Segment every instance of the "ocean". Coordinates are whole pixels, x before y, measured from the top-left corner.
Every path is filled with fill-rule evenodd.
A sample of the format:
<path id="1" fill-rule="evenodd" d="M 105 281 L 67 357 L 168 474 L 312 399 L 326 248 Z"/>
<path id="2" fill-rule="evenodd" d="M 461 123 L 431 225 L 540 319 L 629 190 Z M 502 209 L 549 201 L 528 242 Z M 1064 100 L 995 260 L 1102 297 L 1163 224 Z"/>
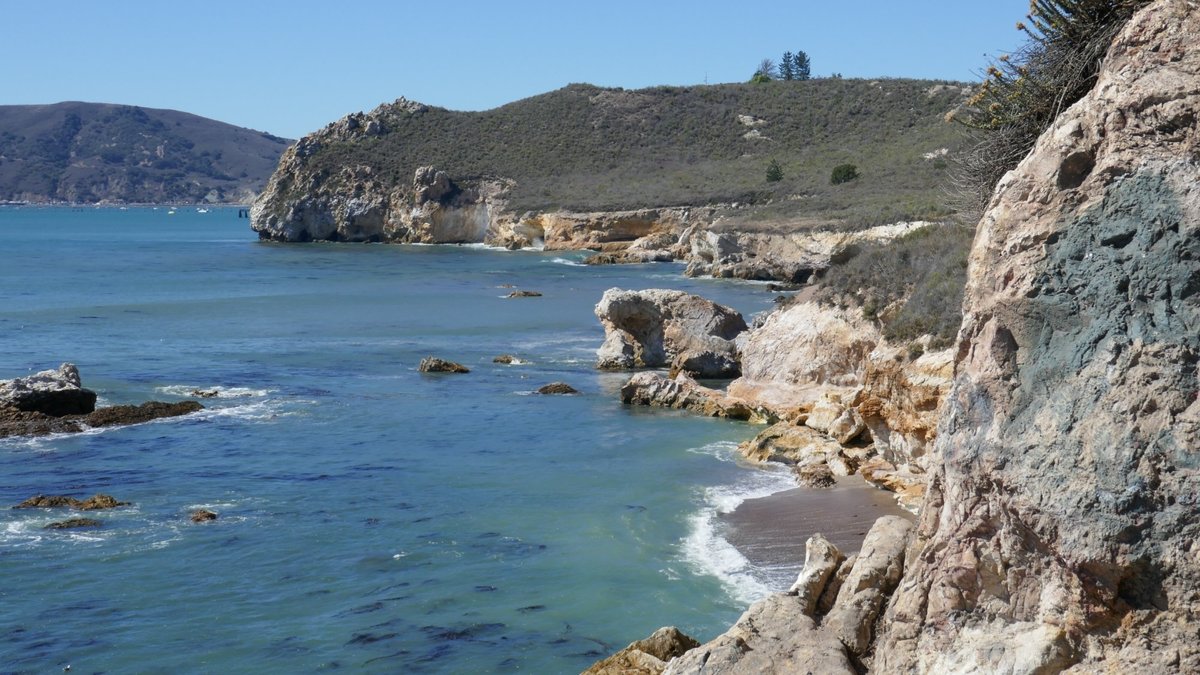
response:
<path id="1" fill-rule="evenodd" d="M 580 253 L 493 250 L 484 247 L 260 243 L 234 208 L 0 208 L 0 379 L 74 362 L 103 405 L 189 398 L 193 390 L 217 391 L 200 414 L 58 437 L 0 439 L 0 669 L 6 672 L 192 672 L 571 673 L 667 624 L 703 640 L 719 634 L 753 600 L 784 584 L 778 571 L 752 564 L 728 543 L 721 516 L 742 502 L 794 486 L 789 471 L 738 462 L 733 448 L 758 430 L 751 425 L 621 405 L 617 392 L 628 374 L 596 372 L 591 366 L 604 334 L 592 310 L 606 288 L 679 288 L 732 306 L 748 317 L 769 308 L 774 297 L 760 283 L 684 278 L 679 264 L 583 267 Z M 66 513 L 6 508 L 38 493 L 84 497 L 103 492 L 133 504 L 92 514 L 103 527 L 61 531 L 42 529 Z M 470 366 L 466 375 L 420 375 L 416 364 L 430 354 Z M 563 380 L 582 392 L 579 396 L 540 396 L 533 390 Z M 217 521 L 193 525 L 187 515 L 199 507 L 218 512 Z M 513 287 L 542 292 L 543 297 L 506 299 Z M 517 356 L 520 364 L 493 364 L 501 353 Z"/>

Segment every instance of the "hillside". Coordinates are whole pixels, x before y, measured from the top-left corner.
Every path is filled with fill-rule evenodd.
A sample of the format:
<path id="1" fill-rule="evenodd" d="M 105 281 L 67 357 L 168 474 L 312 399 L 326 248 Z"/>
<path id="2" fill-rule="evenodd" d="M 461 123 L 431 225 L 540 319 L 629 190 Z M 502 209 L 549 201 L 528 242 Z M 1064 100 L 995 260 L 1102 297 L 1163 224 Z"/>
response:
<path id="1" fill-rule="evenodd" d="M 349 116 L 303 139 L 291 166 L 280 165 L 295 180 L 276 180 L 281 185 L 317 187 L 327 195 L 351 190 L 364 171 L 346 172 L 345 167 L 365 169 L 379 190 L 410 186 L 417 167 L 433 166 L 464 186 L 485 176 L 511 181 L 506 196 L 511 210 L 609 211 L 664 206 L 740 203 L 756 206 L 739 214 L 741 230 L 760 222 L 804 220 L 855 227 L 945 214 L 941 187 L 945 166 L 937 152 L 954 145 L 957 131 L 942 116 L 963 101 L 965 85 L 928 80 L 819 80 L 624 90 L 577 84 L 482 112 L 458 112 L 399 100 L 368 113 Z M 862 177 L 844 185 L 830 185 L 831 170 L 841 163 L 855 163 Z M 263 206 L 276 216 L 302 196 L 294 187 Z M 782 166 L 783 180 L 768 182 L 765 174 L 772 159 Z"/>
<path id="2" fill-rule="evenodd" d="M 262 189 L 290 140 L 177 111 L 108 104 L 68 102 L 49 105 L 0 106 L 0 199 L 39 202 L 246 202 Z"/>

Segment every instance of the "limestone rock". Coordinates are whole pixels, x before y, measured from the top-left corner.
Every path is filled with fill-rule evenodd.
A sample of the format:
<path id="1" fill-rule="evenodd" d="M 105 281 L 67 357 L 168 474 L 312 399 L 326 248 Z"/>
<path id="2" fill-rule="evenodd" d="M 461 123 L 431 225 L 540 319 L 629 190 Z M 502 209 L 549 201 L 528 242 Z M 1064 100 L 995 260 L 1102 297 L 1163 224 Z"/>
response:
<path id="1" fill-rule="evenodd" d="M 582 673 L 584 675 L 660 675 L 671 660 L 698 646 L 698 642 L 673 626 L 659 629 L 647 638 L 634 642 L 615 654 L 594 664 Z"/>
<path id="2" fill-rule="evenodd" d="M 818 600 L 821 596 L 829 580 L 835 573 L 845 559 L 845 555 L 822 535 L 818 533 L 810 537 L 806 543 L 806 553 L 804 567 L 798 576 L 797 580 L 789 590 L 788 595 L 795 595 L 802 612 L 809 616 L 815 616 Z"/>
<path id="3" fill-rule="evenodd" d="M 1182 0 L 1156 0 L 1137 12 L 1110 46 L 1092 91 L 1060 115 L 1021 164 L 1002 179 L 980 224 L 971 255 L 953 383 L 934 443 L 929 487 L 910 564 L 884 621 L 874 660 L 878 672 L 1200 672 L 1200 556 L 1200 515 L 1195 498 L 1200 481 L 1200 406 L 1196 366 L 1200 354 L 1200 126 L 1200 7 Z"/>
<path id="4" fill-rule="evenodd" d="M 723 228 L 715 223 L 708 229 L 692 228 L 681 233 L 679 240 L 682 256 L 688 263 L 687 276 L 706 276 L 805 283 L 816 272 L 828 268 L 834 259 L 855 244 L 867 241 L 887 241 L 930 225 L 924 222 L 890 224 L 857 232 L 834 232 L 807 230 L 781 232 L 757 231 L 753 227 Z"/>
<path id="5" fill-rule="evenodd" d="M 872 643 L 874 624 L 889 597 L 898 584 L 903 573 L 905 551 L 913 525 L 908 520 L 895 516 L 885 516 L 878 519 L 869 531 L 852 569 L 841 586 L 833 608 L 826 617 L 823 625 L 839 638 L 852 653 L 863 655 Z"/>
<path id="6" fill-rule="evenodd" d="M 844 647 L 835 635 L 816 624 L 813 618 L 805 614 L 796 596 L 780 593 L 768 597 L 752 605 L 729 631 L 671 661 L 663 675 L 741 675 L 747 673 L 820 673 L 824 675 L 852 675 L 856 673 L 848 658 Z"/>
<path id="7" fill-rule="evenodd" d="M 724 353 L 736 362 L 736 351 L 732 339 L 747 328 L 742 316 L 735 311 L 695 295 L 673 290 L 654 289 L 642 291 L 625 291 L 614 288 L 605 292 L 594 312 L 606 330 L 605 342 L 598 352 L 598 368 L 609 369 L 651 368 L 665 366 L 681 355 L 686 360 L 704 352 Z M 702 372 L 701 376 L 713 376 Z"/>
<path id="8" fill-rule="evenodd" d="M 758 433 L 755 438 L 740 444 L 738 448 L 741 454 L 752 461 L 759 462 L 773 461 L 791 464 L 804 464 L 825 463 L 830 457 L 838 455 L 841 451 L 841 446 L 823 434 L 804 426 L 799 426 L 790 422 L 778 422 Z"/>
<path id="9" fill-rule="evenodd" d="M 0 407 L 7 407 L 26 412 L 37 412 L 56 417 L 90 413 L 95 409 L 96 393 L 82 387 L 78 370 L 74 364 L 64 362 L 58 369 L 42 371 L 29 376 L 0 382 Z"/>
<path id="10" fill-rule="evenodd" d="M 874 326 L 847 312 L 813 303 L 797 303 L 771 314 L 762 326 L 744 334 L 737 340 L 741 358 L 742 376 L 730 384 L 729 391 L 731 395 L 780 408 L 811 404 L 832 393 L 848 401 L 862 381 L 867 356 L 882 339 Z"/>
<path id="11" fill-rule="evenodd" d="M 834 487 L 836 483 L 834 472 L 829 463 L 798 465 L 793 468 L 798 484 L 805 487 L 820 489 Z"/>
<path id="12" fill-rule="evenodd" d="M 469 373 L 470 369 L 461 364 L 431 356 L 422 359 L 418 367 L 418 372 L 427 373 Z"/>
<path id="13" fill-rule="evenodd" d="M 689 410 L 702 415 L 749 421 L 774 421 L 775 417 L 770 411 L 727 396 L 719 391 L 701 386 L 687 374 L 681 373 L 670 379 L 655 372 L 641 372 L 634 375 L 621 389 L 622 403 Z"/>
<path id="14" fill-rule="evenodd" d="M 564 395 L 579 394 L 578 390 L 563 382 L 554 382 L 549 384 L 544 385 L 536 390 L 538 394 L 549 395 Z"/>
<path id="15" fill-rule="evenodd" d="M 944 401 L 949 391 L 953 375 L 953 349 L 926 351 L 915 360 L 904 360 L 900 349 L 881 345 L 868 356 L 862 386 L 851 403 L 868 430 L 880 456 L 896 465 L 914 465 L 923 469 L 926 465 L 926 457 L 936 436 L 937 421 Z"/>
<path id="16" fill-rule="evenodd" d="M 816 605 L 815 612 L 821 616 L 827 615 L 833 608 L 841 589 L 857 561 L 858 553 L 852 553 L 839 564 L 837 569 L 828 579 Z"/>

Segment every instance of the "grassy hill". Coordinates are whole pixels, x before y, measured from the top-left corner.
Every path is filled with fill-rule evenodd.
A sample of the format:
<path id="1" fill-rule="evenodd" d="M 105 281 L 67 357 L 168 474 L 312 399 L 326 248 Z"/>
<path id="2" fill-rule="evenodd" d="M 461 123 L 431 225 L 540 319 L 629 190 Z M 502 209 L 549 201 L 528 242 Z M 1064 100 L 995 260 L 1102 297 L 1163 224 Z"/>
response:
<path id="1" fill-rule="evenodd" d="M 342 166 L 366 165 L 386 181 L 407 184 L 418 166 L 433 165 L 457 179 L 495 175 L 516 180 L 510 203 L 518 209 L 614 210 L 650 206 L 739 202 L 757 205 L 745 211 L 739 229 L 797 218 L 859 226 L 943 214 L 944 160 L 927 154 L 954 147 L 958 133 L 942 116 L 963 100 L 964 84 L 896 79 L 873 80 L 822 79 L 818 80 L 623 90 L 577 84 L 482 112 L 459 112 L 401 102 L 382 106 L 366 117 L 381 121 L 383 134 L 335 134 L 333 125 L 314 135 L 321 148 L 304 160 L 306 172 L 335 175 Z M 849 183 L 830 185 L 831 169 L 842 163 L 855 163 L 862 177 Z M 784 171 L 782 181 L 766 181 L 769 161 L 776 160 Z"/>
<path id="2" fill-rule="evenodd" d="M 0 200 L 95 202 L 245 202 L 262 189 L 290 140 L 177 111 L 94 103 L 68 102 L 49 105 L 0 106 Z"/>

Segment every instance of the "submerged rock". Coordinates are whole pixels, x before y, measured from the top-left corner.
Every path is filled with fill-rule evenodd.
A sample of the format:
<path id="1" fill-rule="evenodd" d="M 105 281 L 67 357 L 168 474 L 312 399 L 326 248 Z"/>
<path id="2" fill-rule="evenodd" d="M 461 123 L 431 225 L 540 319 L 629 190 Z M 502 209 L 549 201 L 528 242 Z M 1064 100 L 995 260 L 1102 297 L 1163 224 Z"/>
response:
<path id="1" fill-rule="evenodd" d="M 114 508 L 129 505 L 129 502 L 122 502 L 109 495 L 100 493 L 85 500 L 80 500 L 72 497 L 59 495 L 37 495 L 27 499 L 12 508 L 16 509 L 43 508 L 60 508 L 67 507 L 79 510 L 97 510 Z"/>
<path id="2" fill-rule="evenodd" d="M 82 387 L 79 372 L 74 364 L 64 362 L 58 369 L 42 371 L 26 377 L 0 381 L 0 406 L 26 412 L 36 412 L 55 417 L 90 413 L 95 409 L 96 393 Z"/>
<path id="3" fill-rule="evenodd" d="M 578 390 L 567 384 L 562 382 L 554 382 L 543 386 L 536 390 L 538 394 L 552 395 L 557 394 L 562 395 L 579 394 Z"/>
<path id="4" fill-rule="evenodd" d="M 102 521 L 89 518 L 73 518 L 68 520 L 52 522 L 46 525 L 43 529 L 69 529 L 87 527 L 98 527 L 103 525 Z"/>
<path id="5" fill-rule="evenodd" d="M 458 363 L 430 356 L 422 359 L 418 367 L 418 372 L 429 373 L 468 373 L 471 371 L 465 366 Z"/>
<path id="6" fill-rule="evenodd" d="M 527 290 L 514 290 L 505 297 L 510 298 L 542 297 L 542 293 L 537 291 Z"/>

